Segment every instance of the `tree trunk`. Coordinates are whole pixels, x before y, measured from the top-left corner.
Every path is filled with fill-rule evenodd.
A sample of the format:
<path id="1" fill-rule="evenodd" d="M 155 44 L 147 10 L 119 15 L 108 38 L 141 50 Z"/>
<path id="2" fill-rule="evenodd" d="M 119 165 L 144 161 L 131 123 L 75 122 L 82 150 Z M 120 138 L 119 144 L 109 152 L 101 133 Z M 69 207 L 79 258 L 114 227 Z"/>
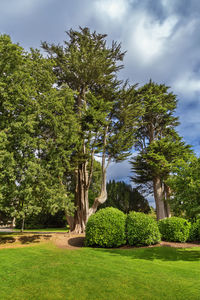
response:
<path id="1" fill-rule="evenodd" d="M 76 179 L 75 204 L 77 208 L 74 217 L 67 217 L 67 220 L 70 227 L 70 231 L 77 233 L 81 233 L 85 231 L 86 224 L 90 216 L 95 213 L 99 205 L 103 204 L 107 200 L 106 179 L 106 172 L 110 161 L 109 159 L 106 166 L 106 142 L 107 127 L 104 134 L 104 148 L 102 156 L 102 166 L 101 164 L 102 175 L 101 188 L 99 196 L 95 199 L 93 204 L 91 208 L 89 208 L 88 193 L 90 184 L 90 180 L 87 168 L 87 163 L 80 164 L 76 174 Z M 89 175 L 92 175 L 92 169 Z"/>
<path id="2" fill-rule="evenodd" d="M 109 158 L 106 166 L 106 153 L 107 137 L 107 133 L 108 127 L 105 128 L 104 137 L 104 145 L 102 157 L 102 164 L 101 166 L 102 174 L 101 189 L 100 194 L 97 198 L 96 197 L 92 206 L 89 210 L 89 216 L 90 216 L 95 213 L 99 205 L 103 204 L 107 199 L 106 179 L 106 174 L 107 170 L 110 160 Z"/>
<path id="3" fill-rule="evenodd" d="M 107 195 L 106 182 L 106 169 L 105 166 L 103 170 L 102 168 L 102 179 L 100 195 L 97 198 L 96 197 L 92 206 L 89 210 L 89 214 L 88 217 L 95 213 L 99 205 L 103 204 L 107 199 Z"/>
<path id="4" fill-rule="evenodd" d="M 23 217 L 22 222 L 21 228 L 21 232 L 25 231 L 24 230 L 25 217 Z"/>
<path id="5" fill-rule="evenodd" d="M 165 192 L 165 216 L 167 217 L 171 217 L 171 213 L 169 204 L 168 200 L 170 199 L 170 193 L 171 195 L 170 187 L 165 184 L 164 186 Z"/>
<path id="6" fill-rule="evenodd" d="M 15 228 L 16 224 L 16 219 L 17 218 L 13 217 L 11 226 L 13 230 Z"/>
<path id="7" fill-rule="evenodd" d="M 87 163 L 81 163 L 83 164 L 79 164 L 78 168 L 76 171 L 76 179 L 75 198 L 75 202 L 76 210 L 74 216 L 75 217 L 70 216 L 66 216 L 69 226 L 71 231 L 75 233 L 81 233 L 85 231 L 85 227 L 88 219 L 89 210 L 88 191 L 88 178 Z"/>
<path id="8" fill-rule="evenodd" d="M 163 189 L 161 179 L 158 177 L 157 177 L 153 179 L 153 184 L 154 196 L 156 205 L 156 209 L 157 219 L 158 220 L 165 218 L 165 210 L 163 198 Z"/>

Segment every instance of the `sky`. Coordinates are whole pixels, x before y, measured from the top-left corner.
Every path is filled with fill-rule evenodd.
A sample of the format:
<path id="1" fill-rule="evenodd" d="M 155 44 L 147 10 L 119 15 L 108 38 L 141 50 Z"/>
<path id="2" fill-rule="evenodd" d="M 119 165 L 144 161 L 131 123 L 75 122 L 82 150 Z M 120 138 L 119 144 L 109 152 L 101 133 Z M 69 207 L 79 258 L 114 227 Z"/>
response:
<path id="1" fill-rule="evenodd" d="M 181 123 L 178 130 L 185 142 L 192 145 L 197 155 L 200 154 L 200 37 L 200 0 L 194 0 L 69 0 L 0 0 L 0 34 L 10 34 L 13 42 L 17 42 L 26 49 L 40 47 L 41 41 L 46 41 L 50 43 L 62 43 L 66 36 L 65 32 L 71 28 L 75 29 L 86 26 L 98 32 L 107 34 L 108 45 L 113 40 L 122 43 L 122 50 L 127 51 L 124 61 L 124 68 L 119 77 L 128 79 L 131 84 L 143 85 L 151 79 L 156 83 L 165 84 L 177 95 L 178 103 L 177 115 Z M 120 164 L 111 163 L 108 172 L 108 179 L 125 180 L 130 177 L 130 164 L 126 161 Z"/>

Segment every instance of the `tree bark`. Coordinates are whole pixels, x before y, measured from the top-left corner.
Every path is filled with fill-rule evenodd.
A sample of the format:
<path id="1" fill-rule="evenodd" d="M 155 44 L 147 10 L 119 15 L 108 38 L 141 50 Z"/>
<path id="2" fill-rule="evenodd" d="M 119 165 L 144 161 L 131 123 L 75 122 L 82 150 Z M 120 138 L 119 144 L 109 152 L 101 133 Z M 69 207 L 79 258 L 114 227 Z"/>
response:
<path id="1" fill-rule="evenodd" d="M 95 213 L 99 205 L 103 204 L 107 199 L 107 195 L 106 182 L 106 169 L 104 164 L 104 168 L 102 165 L 102 177 L 101 190 L 99 196 L 95 198 L 94 202 L 92 206 L 89 210 L 89 214 L 88 217 Z"/>
<path id="2" fill-rule="evenodd" d="M 22 222 L 21 228 L 21 232 L 25 231 L 24 230 L 25 217 L 23 217 Z"/>
<path id="3" fill-rule="evenodd" d="M 76 210 L 74 216 L 75 217 L 70 216 L 66 216 L 69 226 L 71 231 L 78 234 L 83 232 L 85 231 L 85 227 L 88 219 L 89 210 L 88 191 L 89 187 L 88 186 L 88 178 L 87 163 L 80 163 L 76 172 L 76 178 L 75 199 L 75 204 Z"/>
<path id="4" fill-rule="evenodd" d="M 163 189 L 161 179 L 159 177 L 155 177 L 153 180 L 153 184 L 154 196 L 156 204 L 156 208 L 157 220 L 159 220 L 165 218 L 165 211 L 163 195 Z"/>
<path id="5" fill-rule="evenodd" d="M 75 201 L 75 205 L 77 208 L 74 217 L 67 217 L 67 220 L 70 227 L 70 231 L 77 233 L 81 233 L 85 231 L 86 224 L 90 216 L 95 213 L 99 205 L 103 204 L 107 199 L 106 180 L 106 176 L 107 168 L 109 164 L 110 160 L 109 159 L 106 165 L 106 147 L 107 139 L 106 141 L 107 128 L 105 128 L 104 139 L 104 148 L 102 156 L 102 166 L 101 164 L 102 175 L 101 188 L 99 196 L 95 198 L 94 202 L 91 208 L 89 208 L 88 192 L 91 180 L 92 172 L 92 168 L 89 175 L 87 168 L 88 162 L 80 164 L 76 172 L 76 180 Z"/>
<path id="6" fill-rule="evenodd" d="M 171 193 L 170 188 L 170 187 L 165 184 L 164 186 L 165 194 L 165 216 L 167 217 L 171 217 L 171 215 L 170 206 L 168 201 L 170 198 Z"/>

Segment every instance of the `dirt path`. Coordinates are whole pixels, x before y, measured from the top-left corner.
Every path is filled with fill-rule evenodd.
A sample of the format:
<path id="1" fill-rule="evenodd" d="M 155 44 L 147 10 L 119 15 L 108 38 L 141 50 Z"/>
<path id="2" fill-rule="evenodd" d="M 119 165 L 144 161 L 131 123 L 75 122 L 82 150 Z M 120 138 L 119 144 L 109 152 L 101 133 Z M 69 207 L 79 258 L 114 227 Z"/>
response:
<path id="1" fill-rule="evenodd" d="M 9 248 L 26 247 L 48 242 L 52 242 L 58 247 L 64 249 L 76 250 L 84 247 L 84 240 L 85 234 L 60 233 L 62 234 L 56 233 L 46 233 L 44 234 L 40 233 L 35 234 L 24 234 L 14 235 L 10 234 L 6 235 L 0 235 L 0 249 Z M 200 243 L 184 243 L 164 242 L 164 241 L 159 244 L 150 246 L 143 247 L 143 248 L 152 247 L 157 247 L 164 246 L 178 248 L 183 248 L 200 247 Z M 132 249 L 137 247 L 133 247 L 125 245 L 117 249 Z"/>

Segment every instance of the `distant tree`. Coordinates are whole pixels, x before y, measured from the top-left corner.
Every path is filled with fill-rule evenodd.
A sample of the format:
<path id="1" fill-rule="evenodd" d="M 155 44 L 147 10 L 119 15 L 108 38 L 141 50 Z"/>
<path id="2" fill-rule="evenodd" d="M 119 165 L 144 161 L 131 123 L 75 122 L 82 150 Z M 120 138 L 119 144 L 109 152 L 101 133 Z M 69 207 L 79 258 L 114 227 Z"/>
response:
<path id="1" fill-rule="evenodd" d="M 177 216 L 183 216 L 194 220 L 200 217 L 200 159 L 192 155 L 188 161 L 183 161 L 174 171 L 174 175 L 169 178 L 168 183 L 172 191 L 172 198 L 170 203 L 174 213 Z"/>
<path id="2" fill-rule="evenodd" d="M 122 86 L 122 82 L 117 79 L 117 73 L 124 66 L 120 65 L 125 53 L 121 51 L 121 45 L 113 42 L 110 48 L 106 44 L 105 35 L 92 32 L 87 28 L 80 28 L 80 31 L 70 30 L 67 33 L 67 41 L 64 42 L 64 46 L 44 43 L 42 43 L 42 47 L 47 51 L 51 60 L 55 61 L 54 71 L 57 77 L 56 83 L 61 87 L 66 84 L 74 91 L 75 105 L 74 109 L 77 117 L 79 139 L 78 148 L 73 157 L 75 166 L 74 178 L 76 182 L 75 187 L 75 203 L 76 211 L 74 217 L 67 217 L 71 230 L 78 232 L 83 232 L 89 216 L 95 212 L 100 204 L 104 203 L 107 199 L 106 184 L 106 170 L 108 165 L 111 160 L 121 160 L 126 158 L 133 144 L 133 129 L 138 109 L 133 96 L 135 92 L 133 87 Z M 88 195 L 93 176 L 94 162 L 94 158 L 96 154 L 101 155 L 102 160 L 101 167 L 101 187 L 99 195 L 95 198 L 91 207 L 89 207 Z"/>
<path id="3" fill-rule="evenodd" d="M 120 181 L 115 183 L 115 179 L 107 183 L 107 189 L 108 197 L 107 201 L 100 207 L 114 207 L 119 209 L 125 213 L 127 213 L 134 210 L 134 211 L 148 213 L 150 212 L 150 208 L 148 202 L 141 194 L 136 188 L 134 188 L 130 185 Z"/>
<path id="4" fill-rule="evenodd" d="M 172 93 L 167 92 L 169 88 L 164 85 L 159 85 L 151 81 L 149 83 L 138 89 L 138 97 L 143 108 L 143 112 L 136 135 L 137 142 L 136 144 L 136 148 L 139 152 L 137 156 L 131 160 L 132 168 L 135 175 L 131 178 L 135 183 L 145 185 L 149 191 L 153 192 L 156 204 L 157 220 L 170 216 L 170 210 L 168 200 L 170 196 L 170 191 L 166 181 L 174 165 L 185 155 L 187 156 L 189 149 L 182 141 L 175 130 L 175 128 L 178 124 L 177 118 L 174 114 L 177 104 L 176 96 Z"/>

